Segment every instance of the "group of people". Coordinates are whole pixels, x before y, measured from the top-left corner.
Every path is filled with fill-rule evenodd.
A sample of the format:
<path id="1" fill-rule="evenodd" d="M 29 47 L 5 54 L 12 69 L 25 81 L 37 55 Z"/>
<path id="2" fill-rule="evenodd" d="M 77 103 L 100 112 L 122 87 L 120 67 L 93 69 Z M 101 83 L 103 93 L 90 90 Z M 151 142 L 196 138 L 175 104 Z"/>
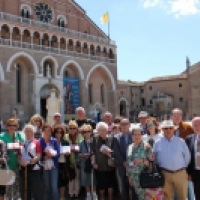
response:
<path id="1" fill-rule="evenodd" d="M 19 143 L 20 149 L 7 149 L 7 162 L 9 169 L 15 172 L 16 179 L 13 185 L 7 186 L 0 186 L 0 200 L 3 200 L 5 196 L 9 200 L 21 198 L 22 200 L 31 199 L 40 200 L 44 199 L 49 200 L 65 200 L 67 192 L 70 198 L 78 198 L 81 188 L 85 189 L 86 200 L 104 200 L 106 194 L 109 200 L 114 200 L 114 192 L 119 192 L 121 200 L 142 200 L 159 199 L 170 200 L 174 199 L 183 200 L 194 200 L 194 195 L 196 200 L 200 199 L 200 190 L 197 189 L 200 185 L 200 117 L 196 117 L 192 120 L 192 124 L 183 121 L 183 114 L 181 110 L 177 108 L 171 111 L 171 119 L 158 123 L 155 118 L 150 117 L 147 112 L 141 111 L 138 116 L 140 123 L 134 125 L 130 123 L 129 119 L 118 116 L 114 118 L 110 112 L 106 112 L 103 117 L 103 121 L 96 124 L 93 120 L 87 119 L 84 108 L 80 107 L 76 109 L 76 120 L 72 120 L 67 124 L 62 123 L 62 117 L 60 113 L 54 113 L 54 124 L 45 124 L 41 116 L 35 115 L 30 119 L 30 123 L 26 125 L 23 130 L 24 136 L 20 133 L 16 131 L 18 127 L 18 120 L 14 118 L 8 120 L 6 124 L 7 131 L 0 135 L 0 139 L 5 145 L 9 143 Z M 156 164 L 158 168 L 164 176 L 164 186 L 157 188 L 142 188 L 140 184 L 140 175 L 145 167 L 149 167 L 152 162 Z"/>

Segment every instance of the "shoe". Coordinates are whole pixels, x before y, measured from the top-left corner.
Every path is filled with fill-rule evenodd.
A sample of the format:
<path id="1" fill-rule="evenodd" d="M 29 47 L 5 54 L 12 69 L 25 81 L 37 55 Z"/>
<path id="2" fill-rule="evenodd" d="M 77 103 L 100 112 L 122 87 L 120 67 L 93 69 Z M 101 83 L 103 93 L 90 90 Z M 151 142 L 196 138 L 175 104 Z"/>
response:
<path id="1" fill-rule="evenodd" d="M 98 200 L 97 194 L 92 194 L 93 200 Z"/>

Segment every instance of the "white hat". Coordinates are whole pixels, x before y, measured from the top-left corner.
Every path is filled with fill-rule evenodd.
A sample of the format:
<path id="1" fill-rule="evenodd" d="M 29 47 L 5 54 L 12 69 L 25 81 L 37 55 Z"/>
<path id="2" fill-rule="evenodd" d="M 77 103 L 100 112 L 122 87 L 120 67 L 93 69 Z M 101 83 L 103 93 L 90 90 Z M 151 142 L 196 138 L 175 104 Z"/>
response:
<path id="1" fill-rule="evenodd" d="M 145 111 L 141 111 L 138 116 L 138 118 L 148 117 L 148 113 Z"/>
<path id="2" fill-rule="evenodd" d="M 161 129 L 162 128 L 174 127 L 174 124 L 172 120 L 164 120 L 161 125 Z"/>

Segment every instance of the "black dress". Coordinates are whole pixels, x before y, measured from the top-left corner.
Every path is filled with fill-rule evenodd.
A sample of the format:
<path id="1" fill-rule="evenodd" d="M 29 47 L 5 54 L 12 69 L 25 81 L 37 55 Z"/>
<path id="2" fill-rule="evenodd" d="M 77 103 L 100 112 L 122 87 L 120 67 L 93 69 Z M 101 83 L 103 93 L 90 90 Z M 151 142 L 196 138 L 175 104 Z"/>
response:
<path id="1" fill-rule="evenodd" d="M 67 167 L 68 167 L 70 163 L 69 158 L 69 156 L 65 156 L 65 162 L 63 163 L 59 162 L 58 180 L 58 186 L 59 188 L 63 187 L 67 185 L 69 181 Z M 67 141 L 63 140 L 61 142 L 61 146 L 69 146 L 69 143 Z"/>

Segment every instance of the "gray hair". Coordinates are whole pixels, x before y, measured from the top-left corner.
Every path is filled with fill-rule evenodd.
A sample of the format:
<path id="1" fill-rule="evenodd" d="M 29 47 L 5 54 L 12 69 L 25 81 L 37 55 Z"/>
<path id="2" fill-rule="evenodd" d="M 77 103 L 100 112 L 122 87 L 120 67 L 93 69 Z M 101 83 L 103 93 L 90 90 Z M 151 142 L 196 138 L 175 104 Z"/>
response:
<path id="1" fill-rule="evenodd" d="M 83 107 L 80 107 L 76 108 L 76 113 L 79 111 L 83 111 L 85 114 L 85 109 Z"/>
<path id="2" fill-rule="evenodd" d="M 30 124 L 26 124 L 23 129 L 23 132 L 25 132 L 25 130 L 29 128 L 30 129 L 34 132 L 33 133 L 35 132 L 35 127 L 34 126 Z"/>
<path id="3" fill-rule="evenodd" d="M 181 115 L 183 115 L 183 114 L 182 110 L 178 108 L 174 108 L 171 113 L 172 116 L 173 114 L 173 113 L 177 111 L 180 112 Z"/>
<path id="4" fill-rule="evenodd" d="M 142 135 L 143 133 L 143 132 L 142 128 L 138 126 L 139 127 L 133 127 L 131 134 L 133 135 L 135 132 L 136 131 L 140 131 Z"/>
<path id="5" fill-rule="evenodd" d="M 112 113 L 111 113 L 108 111 L 107 110 L 104 114 L 104 118 L 106 115 L 111 115 L 109 116 L 113 117 Z"/>
<path id="6" fill-rule="evenodd" d="M 108 131 L 108 125 L 104 122 L 99 122 L 96 127 L 97 132 L 101 126 L 102 127 L 107 130 L 105 131 Z"/>

